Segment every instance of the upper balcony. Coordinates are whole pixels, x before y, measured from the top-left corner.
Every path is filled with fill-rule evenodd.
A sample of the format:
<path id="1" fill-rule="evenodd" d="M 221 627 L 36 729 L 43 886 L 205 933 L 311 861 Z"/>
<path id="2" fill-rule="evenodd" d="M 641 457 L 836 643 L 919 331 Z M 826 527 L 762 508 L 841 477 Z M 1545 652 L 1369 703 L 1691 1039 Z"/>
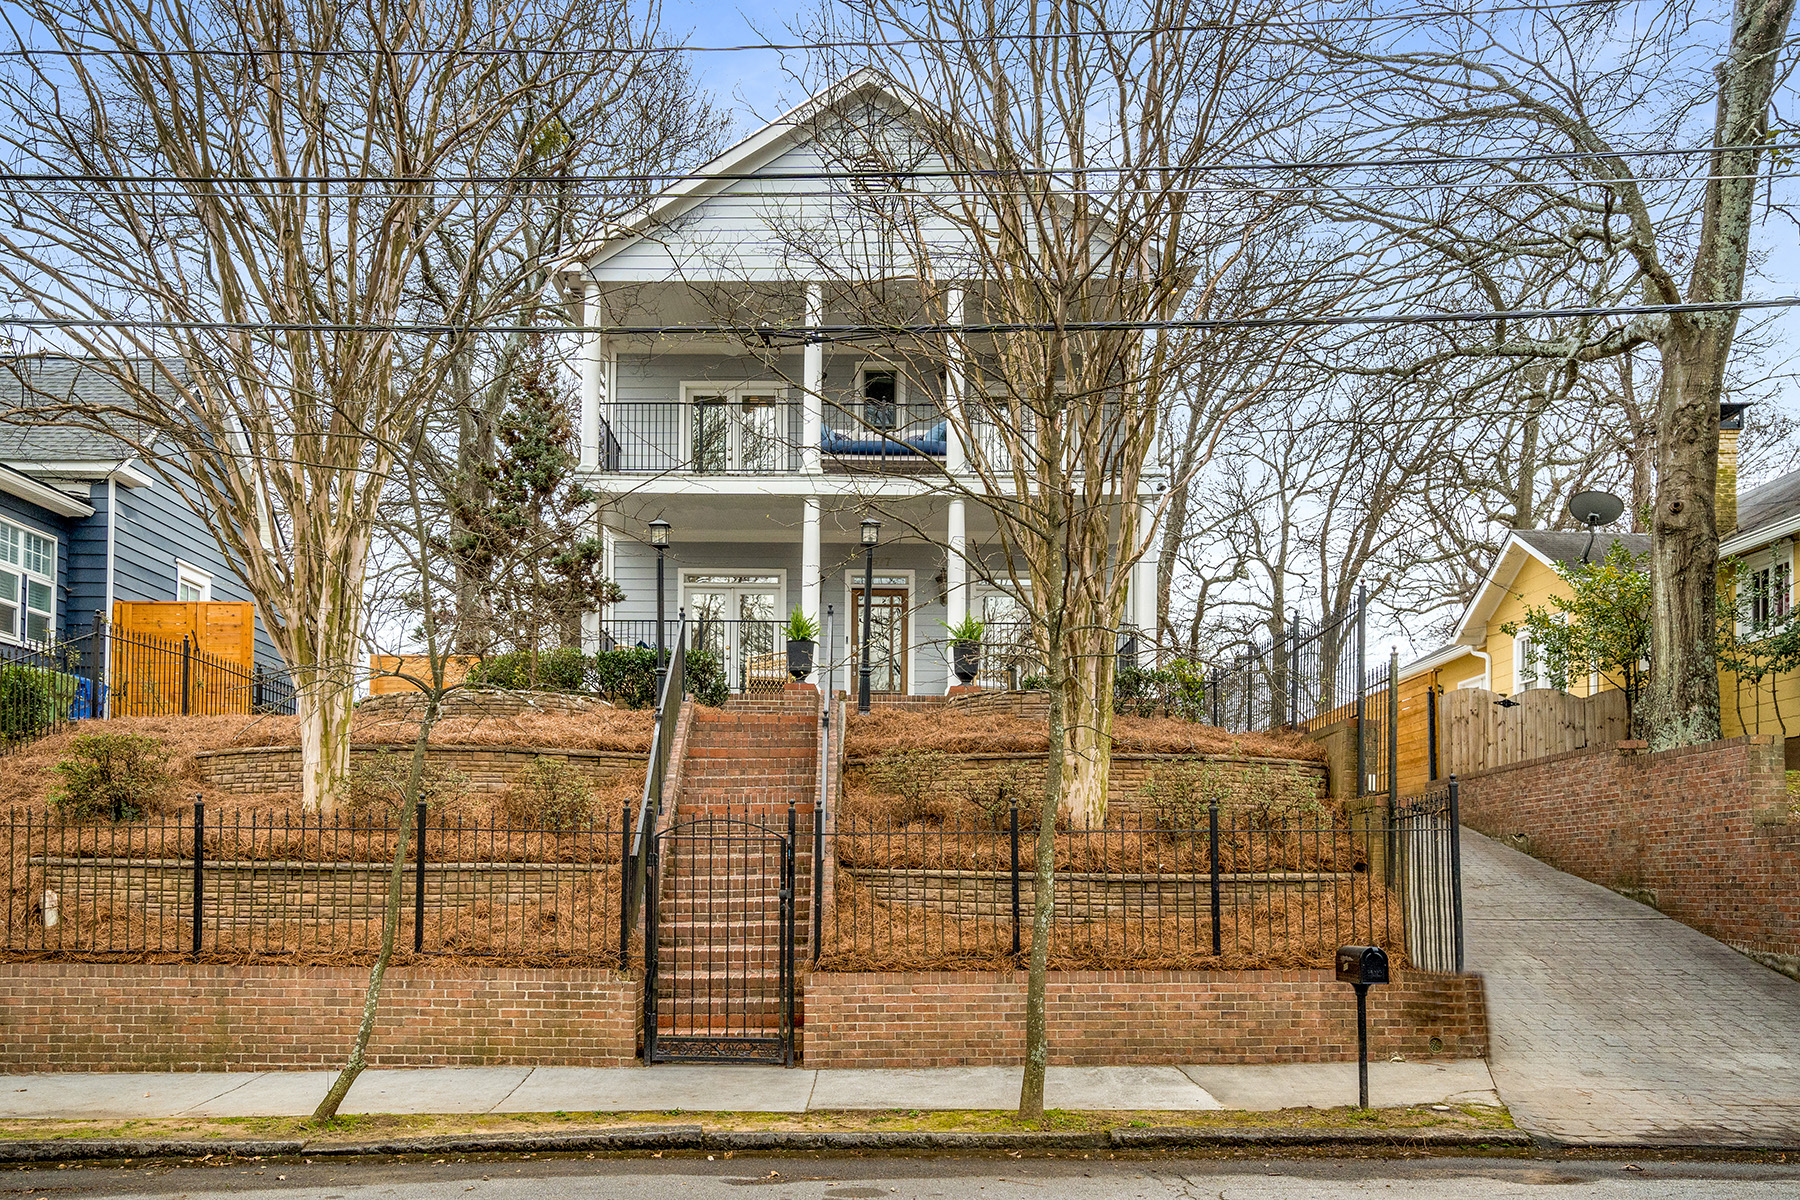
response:
<path id="1" fill-rule="evenodd" d="M 628 401 L 606 405 L 600 417 L 597 463 L 602 471 L 619 474 L 780 475 L 808 470 L 804 403 L 787 397 L 785 388 L 745 386 L 677 401 Z M 949 424 L 938 404 L 864 400 L 847 405 L 828 403 L 821 405 L 822 425 L 817 447 L 820 471 L 827 474 L 885 474 L 932 475 L 944 470 L 949 450 Z"/>

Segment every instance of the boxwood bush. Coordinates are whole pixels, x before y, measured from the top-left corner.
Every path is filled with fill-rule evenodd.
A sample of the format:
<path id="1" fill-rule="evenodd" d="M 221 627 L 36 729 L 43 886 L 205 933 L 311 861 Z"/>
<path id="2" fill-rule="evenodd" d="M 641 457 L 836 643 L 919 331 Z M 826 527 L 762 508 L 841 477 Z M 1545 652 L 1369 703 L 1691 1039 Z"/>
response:
<path id="1" fill-rule="evenodd" d="M 479 663 L 468 675 L 468 683 L 509 689 L 603 696 L 619 707 L 639 709 L 655 705 L 655 650 L 642 647 L 624 647 L 588 656 L 573 647 L 541 652 L 537 657 L 535 687 L 532 683 L 531 657 L 523 652 L 496 656 Z M 730 691 L 720 659 L 707 651 L 689 650 L 686 659 L 686 686 L 698 702 L 715 706 L 723 703 Z"/>

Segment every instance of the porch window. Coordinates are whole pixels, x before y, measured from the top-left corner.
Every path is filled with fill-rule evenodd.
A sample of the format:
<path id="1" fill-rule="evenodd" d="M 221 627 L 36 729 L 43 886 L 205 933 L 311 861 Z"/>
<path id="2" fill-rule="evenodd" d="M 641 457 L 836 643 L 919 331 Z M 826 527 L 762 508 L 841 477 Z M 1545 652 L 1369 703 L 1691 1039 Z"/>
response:
<path id="1" fill-rule="evenodd" d="M 864 368 L 861 372 L 861 395 L 863 420 L 871 429 L 892 430 L 899 426 L 899 383 L 896 371 L 889 369 Z"/>

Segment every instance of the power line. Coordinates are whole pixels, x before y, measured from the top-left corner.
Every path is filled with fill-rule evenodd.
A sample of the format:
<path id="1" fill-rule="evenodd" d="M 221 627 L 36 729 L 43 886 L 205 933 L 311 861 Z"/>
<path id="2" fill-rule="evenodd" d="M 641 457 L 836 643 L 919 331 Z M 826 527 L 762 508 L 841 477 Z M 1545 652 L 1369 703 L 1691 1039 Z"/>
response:
<path id="1" fill-rule="evenodd" d="M 975 336 L 1041 333 L 1204 331 L 1219 329 L 1281 329 L 1362 326 L 1375 327 L 1747 311 L 1800 307 L 1800 295 L 1748 300 L 1696 302 L 1665 305 L 1633 305 L 1419 313 L 1368 313 L 1331 316 L 1050 322 L 1008 322 L 898 325 L 850 324 L 807 326 L 682 325 L 635 326 L 571 325 L 554 326 L 474 325 L 445 322 L 406 322 L 388 323 L 177 321 L 143 318 L 0 316 L 0 326 L 27 329 L 87 329 L 302 333 L 341 333 L 442 335 L 462 333 L 499 335 L 572 334 L 624 337 L 730 337 L 772 345 L 777 338 L 798 344 L 900 337 Z"/>
<path id="2" fill-rule="evenodd" d="M 948 168 L 846 168 L 835 170 L 763 172 L 698 172 L 415 175 L 367 174 L 256 175 L 214 173 L 202 176 L 76 172 L 8 172 L 6 179 L 25 184 L 53 183 L 296 186 L 339 184 L 409 186 L 419 184 L 496 185 L 623 183 L 645 187 L 698 180 L 709 182 L 818 182 L 875 184 L 904 179 L 994 179 L 1027 178 L 1067 179 L 1082 175 L 1177 175 L 1197 173 L 1235 174 L 1275 171 L 1408 170 L 1437 167 L 1515 165 L 1621 159 L 1663 158 L 1748 152 L 1800 152 L 1800 142 L 1769 142 L 1720 146 L 1707 145 L 1673 148 L 1376 158 L 1266 160 L 1200 165 L 1180 169 L 1152 166 L 1097 165 L 1080 167 Z M 1627 179 L 1590 182 L 1631 182 Z"/>
<path id="3" fill-rule="evenodd" d="M 437 55 L 463 57 L 562 57 L 613 54 L 626 56 L 719 53 L 784 52 L 951 46 L 986 46 L 996 42 L 1017 43 L 1065 41 L 1076 38 L 1131 39 L 1154 35 L 1242 31 L 1247 24 L 1270 29 L 1305 31 L 1327 26 L 1396 24 L 1438 20 L 1462 20 L 1514 13 L 1547 13 L 1565 15 L 1573 10 L 1607 6 L 1615 0 L 1569 0 L 1560 4 L 1505 4 L 1482 9 L 1479 14 L 1448 7 L 1383 14 L 1367 13 L 1324 16 L 1308 20 L 1205 21 L 1185 24 L 1111 29 L 1099 28 L 1059 31 L 995 30 L 967 36 L 829 40 L 798 42 L 763 41 L 705 46 L 662 43 L 608 44 L 571 48 L 442 47 L 409 49 L 398 48 L 196 47 L 175 49 L 22 47 L 0 50 L 0 57 L 131 57 L 158 58 L 198 56 L 261 57 L 273 55 L 310 58 L 331 57 L 420 57 Z"/>

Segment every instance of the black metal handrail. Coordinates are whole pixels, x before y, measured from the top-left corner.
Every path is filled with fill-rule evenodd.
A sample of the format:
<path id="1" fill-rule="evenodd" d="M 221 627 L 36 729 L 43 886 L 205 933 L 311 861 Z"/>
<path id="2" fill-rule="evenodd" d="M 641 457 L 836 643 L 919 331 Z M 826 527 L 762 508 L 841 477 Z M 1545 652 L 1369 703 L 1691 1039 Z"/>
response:
<path id="1" fill-rule="evenodd" d="M 621 902 L 619 956 L 621 970 L 629 965 L 630 938 L 637 925 L 644 898 L 644 887 L 647 876 L 645 859 L 654 837 L 656 822 L 663 809 L 664 785 L 684 696 L 688 628 L 683 621 L 671 650 L 662 692 L 658 699 L 643 793 L 634 828 L 629 832 L 621 874 Z"/>

